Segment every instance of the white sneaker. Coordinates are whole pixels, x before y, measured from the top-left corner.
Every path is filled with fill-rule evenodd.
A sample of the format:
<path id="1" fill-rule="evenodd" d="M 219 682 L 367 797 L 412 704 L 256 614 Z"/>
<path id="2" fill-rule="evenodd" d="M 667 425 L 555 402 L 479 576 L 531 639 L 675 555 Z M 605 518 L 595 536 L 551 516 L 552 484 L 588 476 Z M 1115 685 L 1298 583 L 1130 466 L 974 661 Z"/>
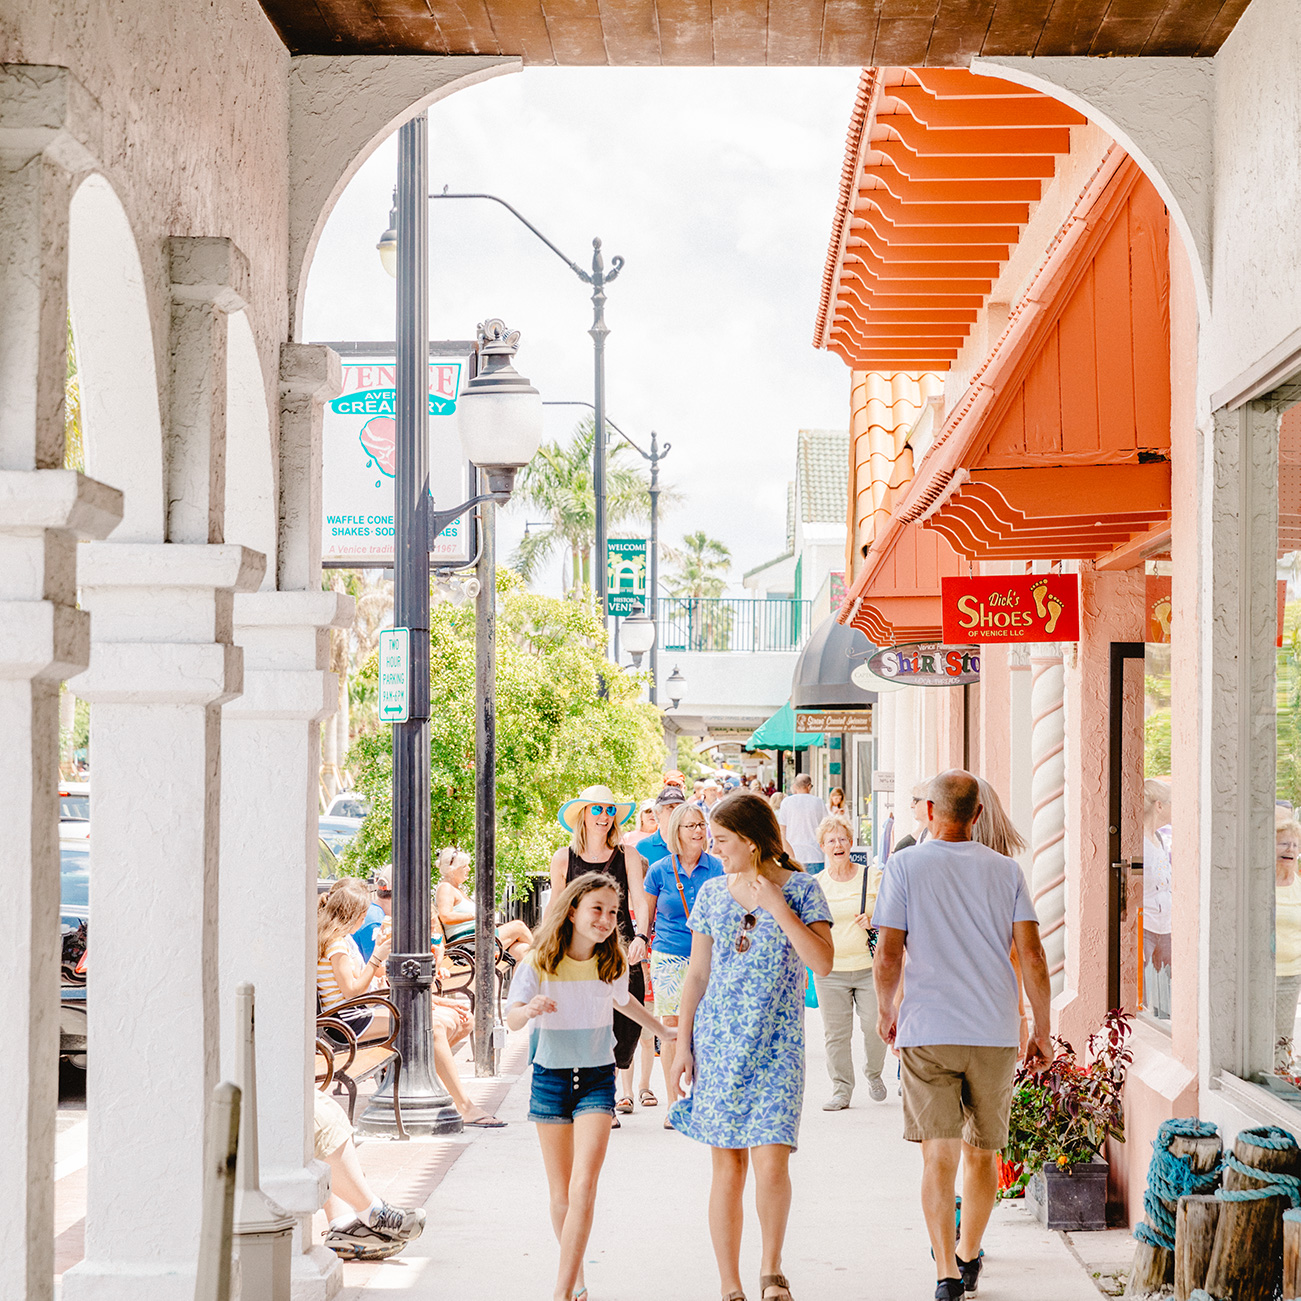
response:
<path id="1" fill-rule="evenodd" d="M 822 1109 L 830 1112 L 848 1109 L 849 1105 L 849 1098 L 841 1094 L 835 1094 L 828 1102 L 824 1103 Z"/>
<path id="2" fill-rule="evenodd" d="M 868 1079 L 869 1097 L 874 1101 L 879 1102 L 885 1101 L 887 1097 L 887 1089 L 880 1077 Z"/>

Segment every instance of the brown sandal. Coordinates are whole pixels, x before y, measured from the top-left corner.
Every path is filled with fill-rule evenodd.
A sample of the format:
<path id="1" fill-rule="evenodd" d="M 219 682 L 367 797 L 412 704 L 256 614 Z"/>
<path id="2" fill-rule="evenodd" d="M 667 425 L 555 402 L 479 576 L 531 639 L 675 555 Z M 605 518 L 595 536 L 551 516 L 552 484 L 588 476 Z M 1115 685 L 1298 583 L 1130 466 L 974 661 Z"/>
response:
<path id="1" fill-rule="evenodd" d="M 744 1292 L 735 1291 L 728 1294 L 721 1299 L 721 1301 L 746 1301 Z"/>
<path id="2" fill-rule="evenodd" d="M 783 1274 L 762 1275 L 760 1281 L 761 1298 L 765 1301 L 782 1301 L 781 1297 L 766 1298 L 767 1288 L 774 1287 L 782 1289 L 786 1294 L 785 1301 L 794 1301 L 790 1292 L 789 1283 Z"/>

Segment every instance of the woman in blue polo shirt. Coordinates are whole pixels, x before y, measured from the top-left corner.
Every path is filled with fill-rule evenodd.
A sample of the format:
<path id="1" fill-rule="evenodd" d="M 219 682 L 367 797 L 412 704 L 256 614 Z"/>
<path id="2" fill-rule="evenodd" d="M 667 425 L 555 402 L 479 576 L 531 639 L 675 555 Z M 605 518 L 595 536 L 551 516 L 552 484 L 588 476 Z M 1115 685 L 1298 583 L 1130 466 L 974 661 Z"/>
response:
<path id="1" fill-rule="evenodd" d="M 709 879 L 725 875 L 721 860 L 706 852 L 709 836 L 706 815 L 697 804 L 684 803 L 676 805 L 661 832 L 669 854 L 650 865 L 643 886 L 649 905 L 649 924 L 654 936 L 650 962 L 655 1014 L 668 1026 L 676 1026 L 692 939 L 687 921 L 701 886 Z M 661 1059 L 670 1098 L 669 1077 L 671 1054 L 663 1053 Z M 664 1128 L 673 1128 L 666 1115 Z"/>

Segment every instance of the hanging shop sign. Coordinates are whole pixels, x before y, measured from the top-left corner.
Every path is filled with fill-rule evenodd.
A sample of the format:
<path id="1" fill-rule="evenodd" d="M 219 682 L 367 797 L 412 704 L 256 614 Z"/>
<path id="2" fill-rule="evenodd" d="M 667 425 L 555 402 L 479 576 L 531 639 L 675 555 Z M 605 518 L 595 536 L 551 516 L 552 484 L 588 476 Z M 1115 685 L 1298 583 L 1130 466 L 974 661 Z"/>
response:
<path id="1" fill-rule="evenodd" d="M 349 563 L 371 567 L 391 567 L 394 554 L 394 484 L 396 445 L 395 364 L 391 352 L 374 356 L 353 355 L 342 359 L 343 393 L 325 406 L 322 433 L 322 560 L 334 567 L 346 567 Z M 457 427 L 457 401 L 468 372 L 468 357 L 432 357 L 429 366 L 429 446 L 430 494 L 435 507 L 452 506 L 469 498 L 469 470 Z M 431 560 L 441 565 L 458 565 L 470 562 L 468 518 L 462 517 L 447 526 L 430 549 Z"/>
<path id="2" fill-rule="evenodd" d="M 876 770 L 872 772 L 871 784 L 873 791 L 884 793 L 893 793 L 895 789 L 895 771 Z"/>
<path id="3" fill-rule="evenodd" d="M 872 712 L 870 707 L 864 709 L 839 711 L 797 712 L 795 729 L 797 734 L 842 733 L 872 733 Z"/>
<path id="4" fill-rule="evenodd" d="M 942 578 L 942 628 L 945 641 L 986 642 L 1037 642 L 1078 640 L 1080 633 L 1078 576 L 1058 573 L 1039 575 L 959 577 Z"/>
<path id="5" fill-rule="evenodd" d="M 1146 642 L 1150 644 L 1168 644 L 1172 641 L 1171 632 L 1173 617 L 1172 580 L 1169 575 L 1149 575 L 1145 579 L 1146 625 Z M 1281 648 L 1284 643 L 1284 631 L 1287 594 L 1287 579 L 1279 579 L 1276 586 L 1277 617 L 1276 632 L 1276 647 Z"/>
<path id="6" fill-rule="evenodd" d="M 946 687 L 978 682 L 980 677 L 980 650 L 978 646 L 935 643 L 920 643 L 881 649 L 867 660 L 868 669 L 877 676 L 902 685 Z"/>
<path id="7" fill-rule="evenodd" d="M 637 605 L 645 609 L 647 589 L 647 540 L 643 538 L 607 538 L 607 588 L 606 613 L 611 616 L 628 616 Z"/>

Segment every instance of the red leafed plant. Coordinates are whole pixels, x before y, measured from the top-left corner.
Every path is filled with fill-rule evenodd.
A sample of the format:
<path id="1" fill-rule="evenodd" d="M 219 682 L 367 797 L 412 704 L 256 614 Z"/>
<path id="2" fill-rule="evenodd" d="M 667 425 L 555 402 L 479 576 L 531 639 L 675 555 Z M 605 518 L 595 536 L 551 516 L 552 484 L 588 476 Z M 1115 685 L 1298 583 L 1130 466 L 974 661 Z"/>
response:
<path id="1" fill-rule="evenodd" d="M 360 431 L 359 438 L 363 448 L 385 475 L 391 477 L 395 476 L 396 425 L 395 420 L 388 416 L 377 416 L 367 421 Z"/>
<path id="2" fill-rule="evenodd" d="M 1037 1076 L 1021 1066 L 1016 1077 L 1008 1144 L 1001 1155 L 1004 1166 L 1022 1165 L 1027 1174 L 1050 1164 L 1068 1172 L 1074 1164 L 1089 1162 L 1101 1152 L 1107 1137 L 1124 1138 L 1123 1087 L 1133 1054 L 1127 1043 L 1132 1030 L 1130 1015 L 1119 1009 L 1108 1012 L 1101 1027 L 1090 1036 L 1086 1048 L 1087 1065 L 1080 1065 L 1071 1044 L 1054 1036 L 1057 1052 L 1049 1066 Z"/>

